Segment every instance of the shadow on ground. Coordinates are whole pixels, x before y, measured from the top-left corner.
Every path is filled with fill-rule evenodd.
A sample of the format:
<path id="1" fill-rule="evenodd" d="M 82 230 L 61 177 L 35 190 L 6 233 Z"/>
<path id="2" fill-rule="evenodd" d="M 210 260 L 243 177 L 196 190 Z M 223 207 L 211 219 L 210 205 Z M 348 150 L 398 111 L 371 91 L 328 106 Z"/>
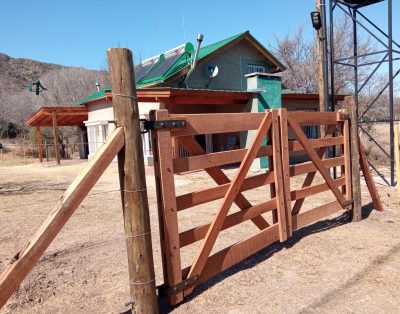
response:
<path id="1" fill-rule="evenodd" d="M 304 238 L 313 234 L 326 231 L 333 228 L 346 224 L 351 221 L 351 212 L 347 211 L 337 217 L 320 221 L 305 227 L 295 232 L 292 237 L 283 243 L 277 242 L 268 246 L 257 253 L 245 259 L 241 262 L 222 272 L 218 275 L 196 287 L 195 291 L 181 303 L 174 307 L 168 305 L 165 299 L 160 300 L 160 313 L 169 313 L 180 306 L 188 302 L 208 289 L 226 278 L 231 276 L 243 270 L 252 268 L 268 259 L 276 253 L 283 249 L 287 249 L 292 247 Z M 362 211 L 362 219 L 368 218 L 374 208 L 372 202 L 363 206 Z M 325 300 L 319 300 L 309 308 L 315 308 Z M 131 311 L 121 313 L 124 314 L 131 313 Z M 328 294 L 325 298 L 330 298 Z M 336 293 L 335 289 L 332 293 Z"/>

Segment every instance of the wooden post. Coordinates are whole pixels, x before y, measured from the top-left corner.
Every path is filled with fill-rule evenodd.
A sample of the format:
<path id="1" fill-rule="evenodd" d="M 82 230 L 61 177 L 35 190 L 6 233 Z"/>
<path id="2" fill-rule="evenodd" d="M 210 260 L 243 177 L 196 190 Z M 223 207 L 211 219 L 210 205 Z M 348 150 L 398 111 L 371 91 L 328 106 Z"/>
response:
<path id="1" fill-rule="evenodd" d="M 112 90 L 114 114 L 117 126 L 123 126 L 125 130 L 125 146 L 118 155 L 118 161 L 121 191 L 128 258 L 128 262 L 132 308 L 133 313 L 158 313 L 158 304 L 156 292 L 154 266 L 152 252 L 150 221 L 146 186 L 146 182 L 142 141 L 140 130 L 139 111 L 136 96 L 133 62 L 131 51 L 125 48 L 112 48 L 107 51 Z"/>
<path id="2" fill-rule="evenodd" d="M 319 98 L 319 106 L 320 112 L 324 112 L 325 110 L 325 93 L 324 89 L 323 72 L 323 45 L 322 40 L 323 42 L 322 28 L 317 31 L 318 37 L 318 76 Z M 323 125 L 320 125 L 320 136 L 322 139 L 325 135 L 325 129 Z M 320 0 L 316 0 L 316 11 L 320 13 L 321 14 Z"/>
<path id="3" fill-rule="evenodd" d="M 52 116 L 53 128 L 53 136 L 54 140 L 55 154 L 58 166 L 59 164 L 60 166 L 60 155 L 58 143 L 58 137 L 57 120 L 56 114 L 54 111 Z"/>
<path id="4" fill-rule="evenodd" d="M 41 131 L 39 125 L 37 128 L 37 140 L 38 150 L 39 162 L 42 163 L 43 161 L 43 150 L 41 142 Z"/>
<path id="5" fill-rule="evenodd" d="M 352 197 L 353 201 L 352 220 L 353 222 L 361 220 L 361 195 L 360 174 L 360 170 L 359 161 L 360 157 L 359 152 L 358 135 L 357 108 L 355 105 L 354 98 L 353 96 L 345 97 L 344 107 L 349 110 L 350 120 L 350 144 L 351 166 Z"/>
<path id="6" fill-rule="evenodd" d="M 399 141 L 399 124 L 396 124 L 394 127 L 394 146 L 395 160 L 396 170 L 397 184 L 396 182 L 397 188 L 397 192 L 399 196 L 400 194 L 400 160 Z"/>
<path id="7" fill-rule="evenodd" d="M 47 141 L 45 141 L 45 147 L 46 157 L 46 161 L 49 162 L 49 153 L 48 148 Z"/>

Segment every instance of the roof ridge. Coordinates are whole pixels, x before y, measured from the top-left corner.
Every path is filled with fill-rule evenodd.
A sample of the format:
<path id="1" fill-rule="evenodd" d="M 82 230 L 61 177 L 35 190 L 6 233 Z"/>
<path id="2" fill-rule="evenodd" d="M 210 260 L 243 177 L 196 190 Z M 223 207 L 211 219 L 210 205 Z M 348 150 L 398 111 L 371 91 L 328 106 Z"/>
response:
<path id="1" fill-rule="evenodd" d="M 211 46 L 219 44 L 226 41 L 226 43 L 227 43 L 239 37 L 244 34 L 250 32 L 248 31 L 244 31 L 246 32 L 242 32 L 235 35 L 233 35 L 229 37 L 218 41 L 207 45 L 200 48 L 200 50 L 207 48 Z"/>

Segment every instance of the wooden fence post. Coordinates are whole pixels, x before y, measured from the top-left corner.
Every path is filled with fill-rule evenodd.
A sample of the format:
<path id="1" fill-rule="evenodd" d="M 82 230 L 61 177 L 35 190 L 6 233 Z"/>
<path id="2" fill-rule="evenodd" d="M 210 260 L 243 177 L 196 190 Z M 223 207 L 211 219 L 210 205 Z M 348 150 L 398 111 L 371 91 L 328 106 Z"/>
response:
<path id="1" fill-rule="evenodd" d="M 360 172 L 359 160 L 360 156 L 359 154 L 358 133 L 358 125 L 357 118 L 358 120 L 357 108 L 354 101 L 354 97 L 350 96 L 345 97 L 344 107 L 349 110 L 350 120 L 350 141 L 351 163 L 351 171 L 352 193 L 353 204 L 352 215 L 352 222 L 360 221 L 362 217 L 361 204 L 361 195 Z"/>
<path id="2" fill-rule="evenodd" d="M 37 142 L 39 162 L 42 163 L 43 161 L 43 150 L 41 142 L 41 130 L 39 126 L 37 128 Z"/>
<path id="3" fill-rule="evenodd" d="M 60 155 L 58 141 L 58 134 L 57 121 L 57 117 L 55 112 L 53 112 L 52 116 L 53 130 L 53 134 L 54 144 L 55 154 L 56 160 L 58 165 L 60 165 Z"/>
<path id="4" fill-rule="evenodd" d="M 142 140 L 140 131 L 139 110 L 137 102 L 132 54 L 130 50 L 125 48 L 112 48 L 107 51 L 112 90 L 112 99 L 115 119 L 117 126 L 123 126 L 125 131 L 125 146 L 118 155 L 118 162 L 125 231 L 127 248 L 132 310 L 135 313 L 158 313 L 158 304 L 156 292 L 154 267 L 152 249 L 150 222 L 146 185 Z"/>
<path id="5" fill-rule="evenodd" d="M 47 142 L 46 140 L 44 146 L 45 144 L 46 159 L 46 161 L 49 162 L 49 152 Z"/>
<path id="6" fill-rule="evenodd" d="M 396 168 L 397 192 L 399 196 L 400 194 L 400 159 L 399 140 L 399 125 L 397 122 L 394 127 L 394 140 L 395 162 Z"/>

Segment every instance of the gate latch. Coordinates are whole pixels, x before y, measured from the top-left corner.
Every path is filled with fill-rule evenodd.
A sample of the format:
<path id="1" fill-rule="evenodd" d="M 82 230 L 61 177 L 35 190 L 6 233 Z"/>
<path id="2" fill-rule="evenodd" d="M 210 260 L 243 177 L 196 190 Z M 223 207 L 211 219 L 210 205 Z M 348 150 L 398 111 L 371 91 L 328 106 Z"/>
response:
<path id="1" fill-rule="evenodd" d="M 181 128 L 185 128 L 186 126 L 186 121 L 184 120 L 154 120 L 140 119 L 141 125 L 141 133 L 143 134 L 148 132 L 151 130 L 164 129 Z"/>
<path id="2" fill-rule="evenodd" d="M 190 287 L 195 283 L 198 278 L 198 275 L 195 275 L 191 277 L 186 279 L 179 283 L 173 286 L 169 286 L 165 284 L 161 285 L 157 287 L 159 292 L 159 297 L 165 297 L 176 294 Z"/>

